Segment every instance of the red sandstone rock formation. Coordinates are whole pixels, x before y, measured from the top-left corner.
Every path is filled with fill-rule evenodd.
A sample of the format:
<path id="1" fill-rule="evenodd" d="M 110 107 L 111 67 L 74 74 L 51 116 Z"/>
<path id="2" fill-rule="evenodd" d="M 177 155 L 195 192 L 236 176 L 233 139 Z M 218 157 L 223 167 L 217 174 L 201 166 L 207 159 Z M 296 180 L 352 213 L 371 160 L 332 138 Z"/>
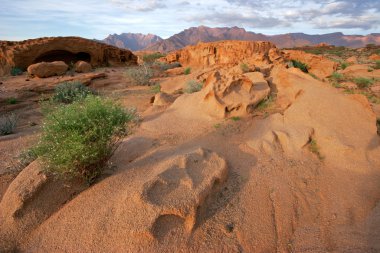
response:
<path id="1" fill-rule="evenodd" d="M 9 74 L 12 68 L 15 67 L 22 69 L 26 69 L 29 65 L 40 62 L 65 61 L 67 65 L 81 60 L 89 62 L 93 67 L 104 66 L 112 66 L 133 65 L 137 63 L 137 58 L 131 51 L 117 48 L 109 45 L 90 40 L 77 37 L 51 37 L 49 38 L 42 38 L 22 41 L 20 42 L 0 42 L 0 76 Z"/>

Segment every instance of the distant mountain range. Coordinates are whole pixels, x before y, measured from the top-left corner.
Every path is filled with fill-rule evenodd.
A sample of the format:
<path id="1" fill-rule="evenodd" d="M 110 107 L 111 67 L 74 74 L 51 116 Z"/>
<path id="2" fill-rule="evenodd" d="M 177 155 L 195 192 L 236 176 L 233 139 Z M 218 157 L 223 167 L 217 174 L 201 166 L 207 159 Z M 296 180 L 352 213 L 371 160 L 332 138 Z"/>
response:
<path id="1" fill-rule="evenodd" d="M 373 33 L 365 36 L 361 35 L 345 35 L 341 32 L 317 35 L 310 35 L 302 33 L 292 33 L 276 35 L 266 35 L 259 33 L 250 32 L 238 27 L 230 27 L 212 28 L 203 26 L 189 28 L 164 40 L 158 36 L 150 34 L 146 35 L 130 33 L 116 34 L 110 35 L 102 42 L 122 48 L 127 48 L 134 51 L 143 50 L 167 52 L 180 49 L 188 45 L 196 44 L 199 42 L 209 42 L 223 40 L 237 40 L 260 41 L 270 41 L 276 44 L 280 48 L 288 48 L 325 43 L 336 46 L 357 47 L 363 47 L 368 44 L 375 44 L 380 45 L 380 33 Z"/>
<path id="2" fill-rule="evenodd" d="M 156 35 L 150 34 L 145 35 L 140 33 L 123 33 L 119 35 L 116 34 L 110 35 L 102 41 L 110 45 L 116 46 L 120 48 L 127 48 L 133 51 L 135 51 L 143 49 L 153 44 L 163 41 L 164 40 L 160 37 Z"/>

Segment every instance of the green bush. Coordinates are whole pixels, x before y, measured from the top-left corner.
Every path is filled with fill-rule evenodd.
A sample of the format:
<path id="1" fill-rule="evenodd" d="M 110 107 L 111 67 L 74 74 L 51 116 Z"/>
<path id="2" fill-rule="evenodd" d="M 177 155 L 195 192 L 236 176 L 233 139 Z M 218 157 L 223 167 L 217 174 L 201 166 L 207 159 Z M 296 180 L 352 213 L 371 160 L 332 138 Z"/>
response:
<path id="1" fill-rule="evenodd" d="M 372 85 L 374 81 L 370 79 L 361 77 L 357 77 L 359 78 L 354 78 L 353 80 L 357 85 L 360 88 L 367 88 Z"/>
<path id="2" fill-rule="evenodd" d="M 308 73 L 309 66 L 306 64 L 296 60 L 291 60 L 293 67 L 301 69 L 303 72 Z"/>
<path id="3" fill-rule="evenodd" d="M 347 68 L 350 64 L 346 62 L 342 62 L 341 65 L 341 69 L 343 69 L 343 70 Z"/>
<path id="4" fill-rule="evenodd" d="M 71 104 L 59 107 L 46 115 L 43 125 L 41 138 L 35 150 L 36 154 L 40 157 L 46 166 L 46 170 L 60 176 L 76 177 L 80 177 L 91 183 L 101 173 L 123 135 L 127 132 L 126 123 L 135 119 L 136 115 L 135 110 L 125 110 L 113 101 L 90 95 L 83 100 L 75 101 Z"/>
<path id="5" fill-rule="evenodd" d="M 14 67 L 11 69 L 11 75 L 13 76 L 17 76 L 23 74 L 23 72 L 20 68 Z"/>
<path id="6" fill-rule="evenodd" d="M 0 116 L 0 136 L 3 135 L 8 135 L 13 133 L 17 125 L 17 123 L 18 119 L 16 115 L 12 113 L 13 114 L 8 114 Z"/>
<path id="7" fill-rule="evenodd" d="M 378 60 L 376 61 L 375 62 L 375 66 L 372 68 L 376 69 L 380 69 L 380 61 Z"/>
<path id="8" fill-rule="evenodd" d="M 165 56 L 166 55 L 158 52 L 155 53 L 149 54 L 147 54 L 143 55 L 143 61 L 147 63 L 152 63 L 158 59 Z"/>
<path id="9" fill-rule="evenodd" d="M 240 66 L 240 67 L 244 74 L 245 73 L 246 73 L 250 71 L 249 67 L 246 63 L 242 63 Z"/>
<path id="10" fill-rule="evenodd" d="M 6 100 L 7 104 L 17 104 L 18 100 L 16 98 L 12 97 L 11 97 Z"/>
<path id="11" fill-rule="evenodd" d="M 68 104 L 73 102 L 77 100 L 81 100 L 88 96 L 89 95 L 94 93 L 92 90 L 85 86 L 81 83 L 76 81 L 77 82 L 66 82 L 58 84 L 55 88 L 55 92 L 52 98 L 53 101 L 59 103 L 63 103 Z"/>
<path id="12" fill-rule="evenodd" d="M 151 91 L 152 89 L 152 92 L 156 94 L 161 92 L 161 88 L 160 84 L 155 84 L 157 85 L 152 86 Z"/>
<path id="13" fill-rule="evenodd" d="M 201 90 L 203 86 L 203 84 L 194 80 L 191 80 L 186 83 L 186 87 L 185 92 L 188 93 L 192 93 L 197 92 Z"/>
<path id="14" fill-rule="evenodd" d="M 149 85 L 150 81 L 150 80 L 154 75 L 153 70 L 149 67 L 147 65 L 143 64 L 143 65 L 135 67 L 131 67 L 127 69 L 126 74 L 127 76 L 133 80 L 136 84 L 141 85 Z"/>
<path id="15" fill-rule="evenodd" d="M 191 69 L 192 68 L 188 67 L 184 70 L 184 74 L 187 75 L 189 75 L 191 73 Z"/>

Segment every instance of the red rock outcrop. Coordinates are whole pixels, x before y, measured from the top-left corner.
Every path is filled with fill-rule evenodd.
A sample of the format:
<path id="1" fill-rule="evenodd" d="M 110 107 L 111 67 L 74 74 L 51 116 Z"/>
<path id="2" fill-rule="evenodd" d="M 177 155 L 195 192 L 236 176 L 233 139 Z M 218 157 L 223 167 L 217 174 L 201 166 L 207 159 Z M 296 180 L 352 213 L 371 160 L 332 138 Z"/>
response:
<path id="1" fill-rule="evenodd" d="M 309 72 L 316 75 L 317 77 L 321 78 L 325 78 L 329 76 L 335 71 L 336 71 L 338 67 L 338 63 L 332 61 L 323 56 L 306 53 L 302 51 L 296 50 L 284 50 L 286 60 L 296 60 L 306 64 L 309 66 Z"/>
<path id="2" fill-rule="evenodd" d="M 258 41 L 255 42 L 251 41 L 219 41 L 221 42 L 204 43 L 200 43 L 194 46 L 188 46 L 181 50 L 169 54 L 164 58 L 168 62 L 180 62 L 182 66 L 205 67 L 216 65 L 235 65 L 243 63 L 252 64 L 267 64 L 272 63 L 271 59 L 277 59 L 282 58 L 279 52 L 273 43 Z"/>
<path id="3" fill-rule="evenodd" d="M 114 66 L 133 65 L 137 64 L 137 58 L 131 51 L 118 48 L 91 40 L 78 37 L 51 37 L 47 38 L 43 38 L 27 40 L 19 42 L 0 42 L 0 76 L 8 74 L 14 66 L 21 69 L 25 69 L 32 64 L 41 62 L 64 61 L 67 65 L 81 60 L 89 62 L 93 67 L 104 66 Z"/>

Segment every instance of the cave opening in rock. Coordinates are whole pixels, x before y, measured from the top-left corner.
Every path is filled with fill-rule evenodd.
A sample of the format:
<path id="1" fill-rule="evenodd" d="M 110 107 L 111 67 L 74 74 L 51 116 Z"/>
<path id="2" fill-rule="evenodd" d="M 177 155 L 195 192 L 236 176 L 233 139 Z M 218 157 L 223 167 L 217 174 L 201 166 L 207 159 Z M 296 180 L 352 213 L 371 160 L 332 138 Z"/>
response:
<path id="1" fill-rule="evenodd" d="M 91 55 L 85 52 L 73 53 L 69 51 L 63 50 L 52 50 L 40 55 L 35 59 L 33 63 L 46 62 L 60 61 L 64 61 L 67 64 L 73 64 L 78 61 L 80 60 L 88 62 L 91 62 Z"/>

